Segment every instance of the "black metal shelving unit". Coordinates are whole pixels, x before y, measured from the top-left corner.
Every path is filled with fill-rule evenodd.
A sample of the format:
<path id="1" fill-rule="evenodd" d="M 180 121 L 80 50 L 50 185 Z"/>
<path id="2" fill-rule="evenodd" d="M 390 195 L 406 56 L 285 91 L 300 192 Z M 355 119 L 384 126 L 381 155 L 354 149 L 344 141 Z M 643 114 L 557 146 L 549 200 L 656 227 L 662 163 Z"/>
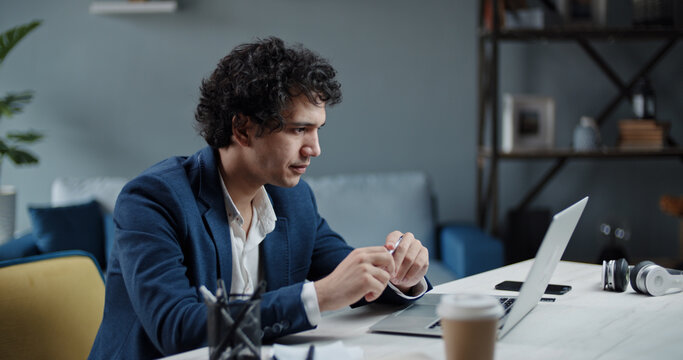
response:
<path id="1" fill-rule="evenodd" d="M 498 169 L 500 161 L 511 160 L 554 160 L 553 164 L 528 191 L 521 199 L 515 210 L 524 210 L 545 186 L 570 160 L 577 159 L 601 160 L 608 159 L 660 158 L 676 158 L 683 159 L 683 148 L 670 138 L 666 140 L 668 147 L 661 150 L 622 150 L 617 148 L 605 149 L 593 152 L 576 152 L 570 149 L 560 149 L 533 151 L 501 152 L 499 141 L 499 64 L 500 60 L 499 47 L 501 42 L 576 42 L 619 90 L 617 95 L 607 100 L 605 105 L 595 118 L 600 127 L 621 102 L 630 98 L 631 91 L 637 80 L 646 75 L 674 48 L 683 35 L 683 29 L 663 28 L 617 28 L 557 27 L 539 30 L 505 29 L 500 26 L 498 7 L 493 5 L 495 0 L 481 0 L 479 12 L 478 55 L 478 83 L 477 186 L 477 220 L 480 227 L 494 234 L 499 235 L 498 193 L 499 189 Z M 630 79 L 623 80 L 595 49 L 591 41 L 627 41 L 634 40 L 657 41 L 663 43 Z M 492 17 L 488 29 L 484 18 L 486 2 L 491 6 Z M 488 136 L 489 145 L 485 141 Z"/>

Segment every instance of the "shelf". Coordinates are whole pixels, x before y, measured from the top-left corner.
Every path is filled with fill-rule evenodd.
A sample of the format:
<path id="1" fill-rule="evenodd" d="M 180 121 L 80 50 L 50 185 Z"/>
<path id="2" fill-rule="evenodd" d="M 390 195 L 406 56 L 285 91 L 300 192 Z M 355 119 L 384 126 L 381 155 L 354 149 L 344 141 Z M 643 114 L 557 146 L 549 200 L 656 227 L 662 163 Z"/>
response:
<path id="1" fill-rule="evenodd" d="M 487 19 L 500 19 L 499 8 L 494 0 L 480 0 L 477 40 L 478 44 L 477 147 L 476 198 L 478 226 L 494 234 L 499 235 L 501 173 L 499 169 L 501 162 L 546 161 L 551 163 L 535 184 L 530 184 L 527 193 L 523 195 L 514 210 L 521 211 L 527 208 L 544 188 L 560 171 L 569 162 L 577 160 L 590 161 L 609 161 L 622 159 L 683 161 L 683 145 L 678 145 L 674 139 L 667 138 L 665 144 L 669 146 L 662 149 L 622 149 L 618 147 L 605 148 L 595 151 L 583 152 L 575 151 L 571 147 L 546 150 L 503 152 L 497 144 L 504 136 L 500 131 L 500 79 L 503 69 L 500 65 L 503 48 L 501 44 L 508 42 L 526 42 L 537 45 L 563 42 L 579 46 L 588 57 L 615 87 L 619 92 L 615 95 L 606 95 L 604 108 L 592 115 L 598 127 L 602 127 L 618 108 L 619 104 L 629 99 L 639 79 L 647 76 L 683 38 L 683 28 L 659 26 L 637 27 L 630 26 L 618 27 L 601 27 L 594 25 L 556 25 L 541 29 L 499 28 L 500 22 Z M 617 43 L 635 41 L 650 42 L 654 49 L 647 49 L 650 55 L 630 77 L 621 76 L 596 47 L 598 41 Z"/>
<path id="2" fill-rule="evenodd" d="M 507 152 L 498 152 L 498 159 L 589 159 L 622 158 L 648 158 L 683 157 L 683 148 L 679 147 L 666 148 L 653 150 L 647 149 L 631 149 L 605 148 L 595 151 L 575 151 L 571 149 L 535 150 Z M 492 150 L 489 148 L 482 148 L 479 156 L 488 157 L 492 157 Z"/>
<path id="3" fill-rule="evenodd" d="M 177 1 L 125 1 L 96 1 L 91 3 L 89 10 L 91 14 L 105 15 L 112 14 L 141 14 L 164 13 L 174 13 L 177 9 Z"/>
<path id="4" fill-rule="evenodd" d="M 556 28 L 538 29 L 501 29 L 496 33 L 498 40 L 517 40 L 522 41 L 545 40 L 574 40 L 581 38 L 591 40 L 614 40 L 618 39 L 623 40 L 649 40 L 665 38 L 679 38 L 683 37 L 683 29 L 666 27 L 630 28 L 604 28 L 582 27 L 573 27 L 569 28 L 555 27 Z M 485 30 L 480 30 L 480 36 L 485 39 L 493 37 L 493 31 L 487 29 Z"/>

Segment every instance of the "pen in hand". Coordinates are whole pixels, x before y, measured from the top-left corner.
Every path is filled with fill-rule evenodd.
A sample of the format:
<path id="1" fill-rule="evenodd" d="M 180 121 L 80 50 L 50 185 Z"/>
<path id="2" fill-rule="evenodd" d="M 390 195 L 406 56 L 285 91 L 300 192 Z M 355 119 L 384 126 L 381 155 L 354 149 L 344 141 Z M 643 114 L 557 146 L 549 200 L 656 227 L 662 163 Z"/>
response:
<path id="1" fill-rule="evenodd" d="M 394 244 L 394 248 L 391 250 L 389 250 L 389 253 L 393 255 L 393 254 L 398 247 L 401 242 L 403 238 L 403 235 L 401 235 L 396 243 Z"/>

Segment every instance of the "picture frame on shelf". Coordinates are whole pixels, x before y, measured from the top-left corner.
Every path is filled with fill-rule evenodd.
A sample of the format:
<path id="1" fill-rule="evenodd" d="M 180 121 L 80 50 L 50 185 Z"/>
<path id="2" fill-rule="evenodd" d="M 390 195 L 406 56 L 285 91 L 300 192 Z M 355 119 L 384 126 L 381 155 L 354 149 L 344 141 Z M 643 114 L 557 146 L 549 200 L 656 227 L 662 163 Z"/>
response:
<path id="1" fill-rule="evenodd" d="M 504 94 L 503 99 L 504 104 L 503 109 L 503 125 L 502 152 L 508 152 L 534 150 L 551 149 L 555 147 L 555 138 L 554 134 L 555 124 L 555 103 L 553 97 L 529 95 Z"/>

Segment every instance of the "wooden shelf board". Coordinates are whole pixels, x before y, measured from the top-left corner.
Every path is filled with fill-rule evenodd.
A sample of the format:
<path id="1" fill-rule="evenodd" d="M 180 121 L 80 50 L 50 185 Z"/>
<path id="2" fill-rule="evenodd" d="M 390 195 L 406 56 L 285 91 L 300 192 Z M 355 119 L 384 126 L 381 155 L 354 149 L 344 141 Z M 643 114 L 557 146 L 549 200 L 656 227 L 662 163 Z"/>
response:
<path id="1" fill-rule="evenodd" d="M 176 11 L 177 7 L 177 1 L 135 1 L 131 2 L 122 0 L 120 1 L 95 1 L 90 4 L 89 12 L 92 14 L 98 14 L 102 15 L 111 14 L 140 14 L 163 13 L 171 13 Z"/>
<path id="2" fill-rule="evenodd" d="M 656 27 L 652 28 L 611 28 L 577 27 L 566 28 L 560 27 L 553 27 L 545 29 L 500 29 L 497 34 L 498 40 L 574 40 L 578 38 L 582 38 L 596 40 L 628 39 L 639 40 L 650 40 L 655 39 L 678 38 L 683 37 L 683 29 L 679 28 Z M 489 38 L 493 36 L 493 31 L 486 29 L 480 31 L 480 35 L 484 38 Z"/>
<path id="3" fill-rule="evenodd" d="M 501 159 L 546 159 L 569 158 L 599 159 L 610 158 L 635 158 L 639 157 L 646 158 L 683 157 L 683 148 L 679 147 L 668 147 L 661 149 L 631 149 L 607 148 L 595 151 L 576 151 L 571 149 L 534 150 L 506 152 L 499 151 L 498 156 Z M 490 148 L 482 148 L 479 153 L 484 157 L 492 157 L 492 152 Z"/>

